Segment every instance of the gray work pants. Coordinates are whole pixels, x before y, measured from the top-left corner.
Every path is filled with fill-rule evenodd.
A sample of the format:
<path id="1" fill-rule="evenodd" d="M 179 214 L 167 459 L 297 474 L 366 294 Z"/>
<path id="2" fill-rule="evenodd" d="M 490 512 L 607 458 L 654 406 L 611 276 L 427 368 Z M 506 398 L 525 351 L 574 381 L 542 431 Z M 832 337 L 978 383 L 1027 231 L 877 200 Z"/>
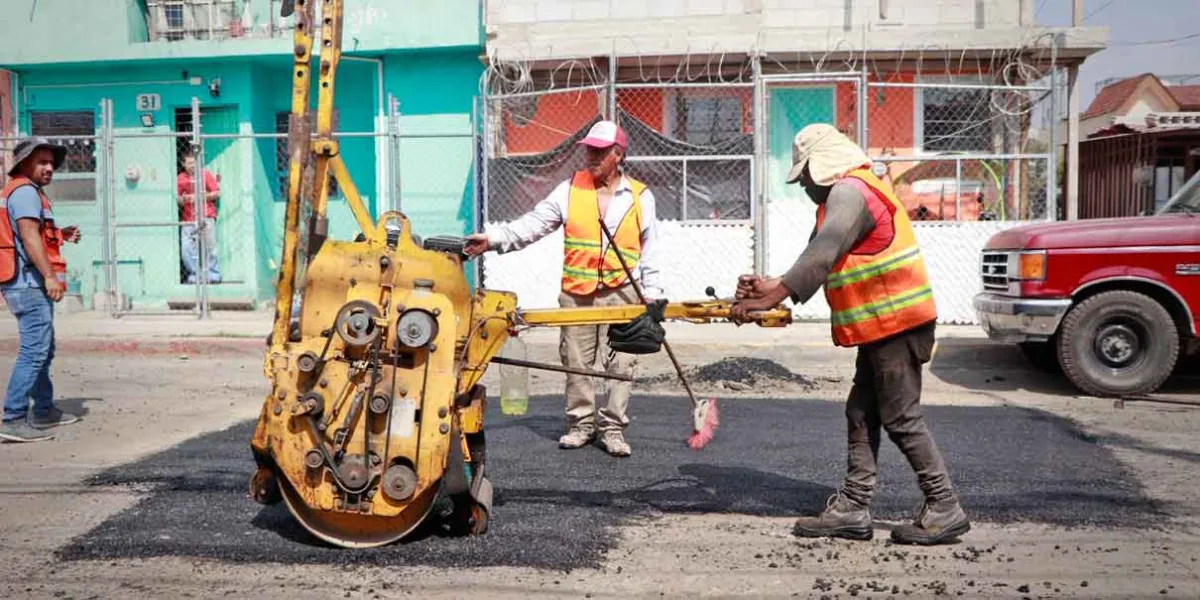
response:
<path id="1" fill-rule="evenodd" d="M 624 381 L 606 380 L 608 395 L 604 407 L 597 410 L 595 378 L 568 373 L 566 377 L 566 413 L 568 426 L 601 433 L 611 430 L 622 431 L 628 424 L 627 410 L 632 384 Z M 601 370 L 615 374 L 632 375 L 637 362 L 635 355 L 612 352 L 607 345 L 607 325 L 561 327 L 560 340 L 560 357 L 564 366 L 595 370 L 598 357 L 601 363 Z M 606 306 L 638 303 L 636 293 L 631 285 L 627 284 L 619 288 L 601 290 L 589 296 L 580 296 L 564 293 L 560 294 L 560 306 L 565 307 Z"/>
<path id="2" fill-rule="evenodd" d="M 952 497 L 951 484 L 943 458 L 928 430 L 919 405 L 922 383 L 922 366 L 930 361 L 935 339 L 935 323 L 930 323 L 881 341 L 861 346 L 858 351 L 854 383 L 848 399 L 846 410 L 848 429 L 848 470 L 842 490 L 847 498 L 863 506 L 869 506 L 876 482 L 878 453 L 882 428 L 902 452 L 915 472 L 922 492 L 929 503 Z"/>

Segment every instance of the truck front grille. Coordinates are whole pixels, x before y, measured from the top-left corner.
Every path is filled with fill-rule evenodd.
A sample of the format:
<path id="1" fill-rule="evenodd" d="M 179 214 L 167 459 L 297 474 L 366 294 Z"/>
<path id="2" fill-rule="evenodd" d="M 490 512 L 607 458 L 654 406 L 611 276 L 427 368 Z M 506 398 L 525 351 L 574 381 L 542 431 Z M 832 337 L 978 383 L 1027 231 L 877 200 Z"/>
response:
<path id="1" fill-rule="evenodd" d="M 985 290 L 1007 291 L 1009 287 L 1009 275 L 1010 255 L 1006 252 L 983 251 L 981 269 L 982 282 Z"/>

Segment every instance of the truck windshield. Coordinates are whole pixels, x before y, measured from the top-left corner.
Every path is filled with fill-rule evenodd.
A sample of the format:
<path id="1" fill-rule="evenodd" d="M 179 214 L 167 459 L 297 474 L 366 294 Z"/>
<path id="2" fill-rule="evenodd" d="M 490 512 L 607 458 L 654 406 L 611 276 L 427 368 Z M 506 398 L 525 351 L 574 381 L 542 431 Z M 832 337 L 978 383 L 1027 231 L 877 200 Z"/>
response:
<path id="1" fill-rule="evenodd" d="M 1185 184 L 1160 210 L 1158 214 L 1181 213 L 1200 213 L 1200 171 L 1197 171 Z"/>

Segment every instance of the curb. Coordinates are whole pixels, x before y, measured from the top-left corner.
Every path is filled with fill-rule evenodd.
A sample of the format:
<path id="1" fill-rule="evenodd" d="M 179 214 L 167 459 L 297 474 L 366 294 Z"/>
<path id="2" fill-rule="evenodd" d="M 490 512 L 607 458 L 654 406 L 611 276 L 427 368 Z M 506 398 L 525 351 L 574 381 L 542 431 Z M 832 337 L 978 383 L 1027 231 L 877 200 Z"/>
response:
<path id="1" fill-rule="evenodd" d="M 249 356 L 264 357 L 267 349 L 264 339 L 252 338 L 191 338 L 185 339 L 171 338 L 136 340 L 127 339 L 67 338 L 55 340 L 55 352 L 57 356 L 70 355 L 95 355 L 157 357 L 203 356 L 208 357 L 237 356 Z M 20 346 L 17 338 L 0 339 L 0 354 L 15 355 Z"/>

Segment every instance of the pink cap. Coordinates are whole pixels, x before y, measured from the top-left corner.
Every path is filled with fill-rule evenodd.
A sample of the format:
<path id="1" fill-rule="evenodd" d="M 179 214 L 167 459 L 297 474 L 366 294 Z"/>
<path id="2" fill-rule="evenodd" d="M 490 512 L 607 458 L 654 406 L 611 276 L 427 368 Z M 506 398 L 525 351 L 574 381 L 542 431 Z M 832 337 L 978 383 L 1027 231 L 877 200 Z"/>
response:
<path id="1" fill-rule="evenodd" d="M 615 123 L 611 121 L 599 121 L 590 129 L 587 136 L 578 143 L 597 148 L 606 148 L 615 144 L 623 148 L 627 148 L 627 138 L 624 130 Z"/>

